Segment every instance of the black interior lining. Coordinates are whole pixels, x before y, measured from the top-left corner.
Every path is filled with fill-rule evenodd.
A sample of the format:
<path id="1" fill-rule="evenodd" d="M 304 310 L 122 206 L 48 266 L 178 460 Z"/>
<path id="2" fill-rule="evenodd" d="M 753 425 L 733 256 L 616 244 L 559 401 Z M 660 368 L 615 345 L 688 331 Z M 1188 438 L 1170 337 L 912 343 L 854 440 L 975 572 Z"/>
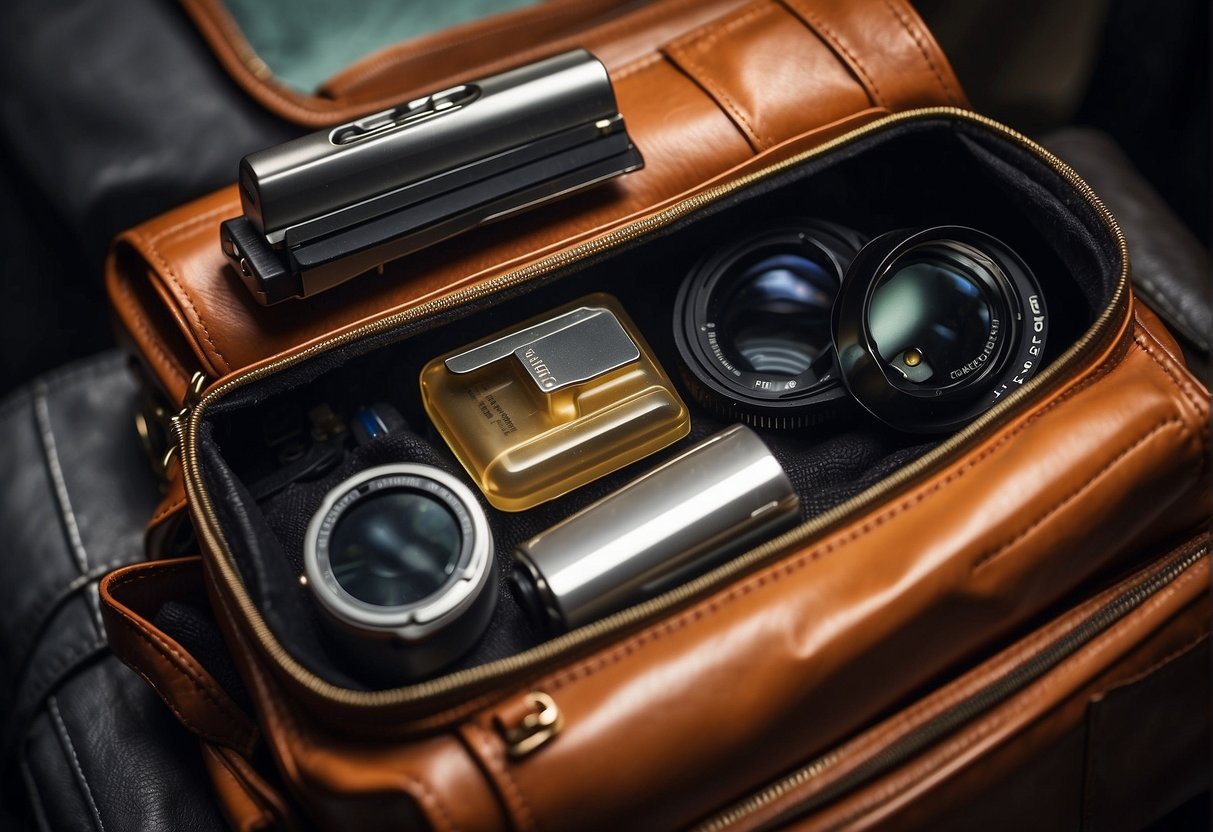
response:
<path id="1" fill-rule="evenodd" d="M 727 425 L 697 406 L 681 383 L 670 314 L 678 285 L 701 256 L 720 243 L 790 217 L 817 217 L 848 225 L 872 236 L 890 229 L 948 224 L 970 225 L 993 233 L 1021 254 L 1043 282 L 1052 318 L 1046 364 L 1076 340 L 1108 303 L 1120 268 L 1118 250 L 1102 219 L 1057 173 L 1025 150 L 980 127 L 940 119 L 904 124 L 864 139 L 732 195 L 649 236 L 481 304 L 463 308 L 410 328 L 345 346 L 239 390 L 209 410 L 199 438 L 203 474 L 240 572 L 272 631 L 298 660 L 327 681 L 353 689 L 371 686 L 329 641 L 305 588 L 300 585 L 302 540 L 308 521 L 328 489 L 356 471 L 387 462 L 418 461 L 436 465 L 471 483 L 442 442 L 429 431 L 418 393 L 419 369 L 435 356 L 594 291 L 607 291 L 619 298 L 692 409 L 692 434 L 671 448 L 554 501 L 518 514 L 487 508 L 503 575 L 515 545 Z M 799 491 L 806 519 L 831 509 L 932 448 L 937 439 L 894 432 L 856 410 L 835 424 L 792 431 L 759 431 Z M 269 466 L 260 437 L 267 411 L 303 414 L 321 401 L 346 414 L 358 405 L 382 401 L 395 405 L 414 428 L 351 451 L 335 469 L 314 482 L 298 483 L 256 506 L 246 486 Z M 494 620 L 478 645 L 449 669 L 474 666 L 533 647 L 544 638 L 524 617 L 502 581 Z"/>

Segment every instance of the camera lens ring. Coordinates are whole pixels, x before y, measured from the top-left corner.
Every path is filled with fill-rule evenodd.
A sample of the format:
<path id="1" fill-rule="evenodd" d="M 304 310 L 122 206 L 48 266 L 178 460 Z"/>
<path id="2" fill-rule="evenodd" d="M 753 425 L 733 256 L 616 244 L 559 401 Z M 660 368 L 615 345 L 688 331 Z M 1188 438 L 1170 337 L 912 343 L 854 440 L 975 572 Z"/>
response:
<path id="1" fill-rule="evenodd" d="M 941 226 L 919 230 L 890 232 L 874 239 L 855 259 L 834 308 L 833 329 L 842 378 L 851 395 L 868 411 L 889 425 L 912 432 L 939 432 L 961 427 L 1033 376 L 1040 369 L 1047 336 L 1048 319 L 1044 296 L 1036 277 L 1014 250 L 991 235 L 965 226 Z M 885 349 L 898 355 L 896 360 L 881 352 L 872 313 L 881 291 L 918 262 L 929 262 L 935 285 L 951 284 L 949 290 L 963 287 L 970 300 L 958 301 L 956 295 L 929 303 L 927 268 L 908 279 L 919 303 L 900 303 L 900 330 L 922 332 L 927 319 L 917 320 L 913 312 L 934 308 L 940 320 L 950 313 L 970 319 L 968 345 L 972 349 L 974 332 L 984 340 L 964 364 L 939 363 L 944 384 L 925 383 L 936 375 L 924 351 Z M 931 369 L 917 381 L 907 375 L 906 357 Z M 984 304 L 987 313 L 985 334 L 971 320 Z M 962 342 L 956 331 L 961 325 L 944 326 L 934 319 L 935 328 Z M 950 303 L 960 303 L 961 310 L 937 311 Z"/>
<path id="2" fill-rule="evenodd" d="M 675 300 L 674 331 L 684 382 L 697 402 L 720 417 L 764 428 L 793 428 L 816 424 L 836 413 L 846 400 L 833 354 L 830 318 L 835 296 L 848 266 L 864 241 L 860 234 L 837 224 L 817 220 L 794 219 L 776 227 L 756 232 L 710 254 L 695 266 L 681 284 Z"/>
<path id="3" fill-rule="evenodd" d="M 347 479 L 328 491 L 310 522 L 304 544 L 304 564 L 309 590 L 323 611 L 345 629 L 369 638 L 389 636 L 404 644 L 424 641 L 447 629 L 465 634 L 446 638 L 452 659 L 480 636 L 480 620 L 486 621 L 497 593 L 485 590 L 495 569 L 492 536 L 484 510 L 469 489 L 451 475 L 432 466 L 408 463 L 374 467 Z M 424 509 L 427 504 L 447 514 L 445 533 L 452 523 L 458 533 L 457 551 L 447 551 L 446 578 L 417 598 L 394 604 L 379 604 L 357 596 L 334 568 L 334 539 L 340 532 L 341 525 L 356 509 L 384 496 L 406 494 L 414 498 L 409 504 Z M 381 534 L 383 529 L 371 529 L 372 534 Z"/>

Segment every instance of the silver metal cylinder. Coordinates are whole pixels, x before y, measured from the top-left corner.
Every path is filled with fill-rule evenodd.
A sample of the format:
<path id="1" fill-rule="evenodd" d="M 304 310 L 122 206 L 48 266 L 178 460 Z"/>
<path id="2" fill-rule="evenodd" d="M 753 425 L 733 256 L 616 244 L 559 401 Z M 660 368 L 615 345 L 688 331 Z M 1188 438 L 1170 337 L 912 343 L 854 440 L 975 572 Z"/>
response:
<path id="1" fill-rule="evenodd" d="M 784 471 L 756 434 L 739 424 L 717 434 L 517 547 L 513 580 L 522 605 L 555 630 L 572 629 L 666 591 L 791 526 L 799 520 L 799 499 Z"/>

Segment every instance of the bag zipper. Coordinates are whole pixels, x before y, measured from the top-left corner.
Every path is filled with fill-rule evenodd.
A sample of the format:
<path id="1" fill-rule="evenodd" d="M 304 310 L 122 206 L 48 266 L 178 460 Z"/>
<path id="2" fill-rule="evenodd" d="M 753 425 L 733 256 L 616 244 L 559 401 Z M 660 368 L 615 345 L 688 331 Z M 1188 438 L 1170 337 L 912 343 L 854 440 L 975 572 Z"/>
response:
<path id="1" fill-rule="evenodd" d="M 580 648 L 658 616 L 806 543 L 849 517 L 885 500 L 888 496 L 950 460 L 956 452 L 997 426 L 1022 399 L 1059 381 L 1072 366 L 1104 344 L 1127 303 L 1129 259 L 1124 235 L 1106 206 L 1073 169 L 1049 151 L 1018 132 L 991 119 L 957 107 L 929 107 L 883 117 L 811 149 L 692 196 L 668 208 L 602 236 L 529 265 L 312 344 L 302 350 L 216 384 L 177 420 L 183 472 L 189 503 L 200 520 L 196 530 L 220 579 L 225 582 L 259 646 L 292 680 L 318 698 L 352 709 L 418 705 L 543 666 Z M 372 691 L 351 690 L 326 682 L 299 664 L 275 638 L 242 583 L 199 470 L 198 427 L 207 408 L 231 392 L 339 346 L 412 323 L 522 285 L 660 229 L 713 202 L 894 125 L 933 118 L 949 118 L 977 124 L 1025 148 L 1072 186 L 1104 221 L 1119 250 L 1121 267 L 1110 301 L 1091 327 L 1065 352 L 1023 386 L 929 452 L 854 497 L 794 529 L 669 592 L 510 657 L 404 687 Z"/>
<path id="2" fill-rule="evenodd" d="M 1177 553 L 1142 577 L 1136 578 L 1121 592 L 1078 622 L 1075 626 L 971 695 L 950 706 L 915 729 L 859 762 L 847 773 L 764 825 L 777 826 L 820 808 L 890 771 L 1030 685 L 1123 619 L 1208 555 L 1208 544 L 1203 542 L 1195 547 Z M 791 791 L 805 786 L 830 771 L 846 759 L 845 750 L 836 750 L 827 753 L 694 827 L 694 832 L 721 832 L 741 822 Z M 860 815 L 867 807 L 859 807 L 847 819 Z"/>

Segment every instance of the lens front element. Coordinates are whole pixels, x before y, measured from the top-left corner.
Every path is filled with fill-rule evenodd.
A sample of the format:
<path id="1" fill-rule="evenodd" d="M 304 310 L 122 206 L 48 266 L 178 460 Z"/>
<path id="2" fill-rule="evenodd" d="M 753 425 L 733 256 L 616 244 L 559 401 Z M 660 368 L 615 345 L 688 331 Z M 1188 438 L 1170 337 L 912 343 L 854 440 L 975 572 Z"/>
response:
<path id="1" fill-rule="evenodd" d="M 868 311 L 868 325 L 877 350 L 887 366 L 897 374 L 889 376 L 895 383 L 903 380 L 911 385 L 943 387 L 979 376 L 998 345 L 1006 305 L 993 296 L 996 279 L 959 250 L 939 245 L 920 249 L 881 278 L 873 292 Z"/>
<path id="2" fill-rule="evenodd" d="M 838 289 L 839 277 L 832 267 L 799 253 L 767 253 L 741 272 L 735 287 L 724 301 L 719 319 L 717 336 L 722 348 L 733 363 L 752 372 L 796 377 L 810 369 L 818 358 L 832 346 L 829 331 L 830 311 Z"/>
<path id="3" fill-rule="evenodd" d="M 439 590 L 455 572 L 461 549 L 462 536 L 458 523 L 444 503 L 422 492 L 400 489 L 378 492 L 359 501 L 343 515 L 334 527 L 330 540 L 330 559 L 334 577 L 341 588 L 358 600 L 380 607 L 400 606 L 418 602 Z"/>

